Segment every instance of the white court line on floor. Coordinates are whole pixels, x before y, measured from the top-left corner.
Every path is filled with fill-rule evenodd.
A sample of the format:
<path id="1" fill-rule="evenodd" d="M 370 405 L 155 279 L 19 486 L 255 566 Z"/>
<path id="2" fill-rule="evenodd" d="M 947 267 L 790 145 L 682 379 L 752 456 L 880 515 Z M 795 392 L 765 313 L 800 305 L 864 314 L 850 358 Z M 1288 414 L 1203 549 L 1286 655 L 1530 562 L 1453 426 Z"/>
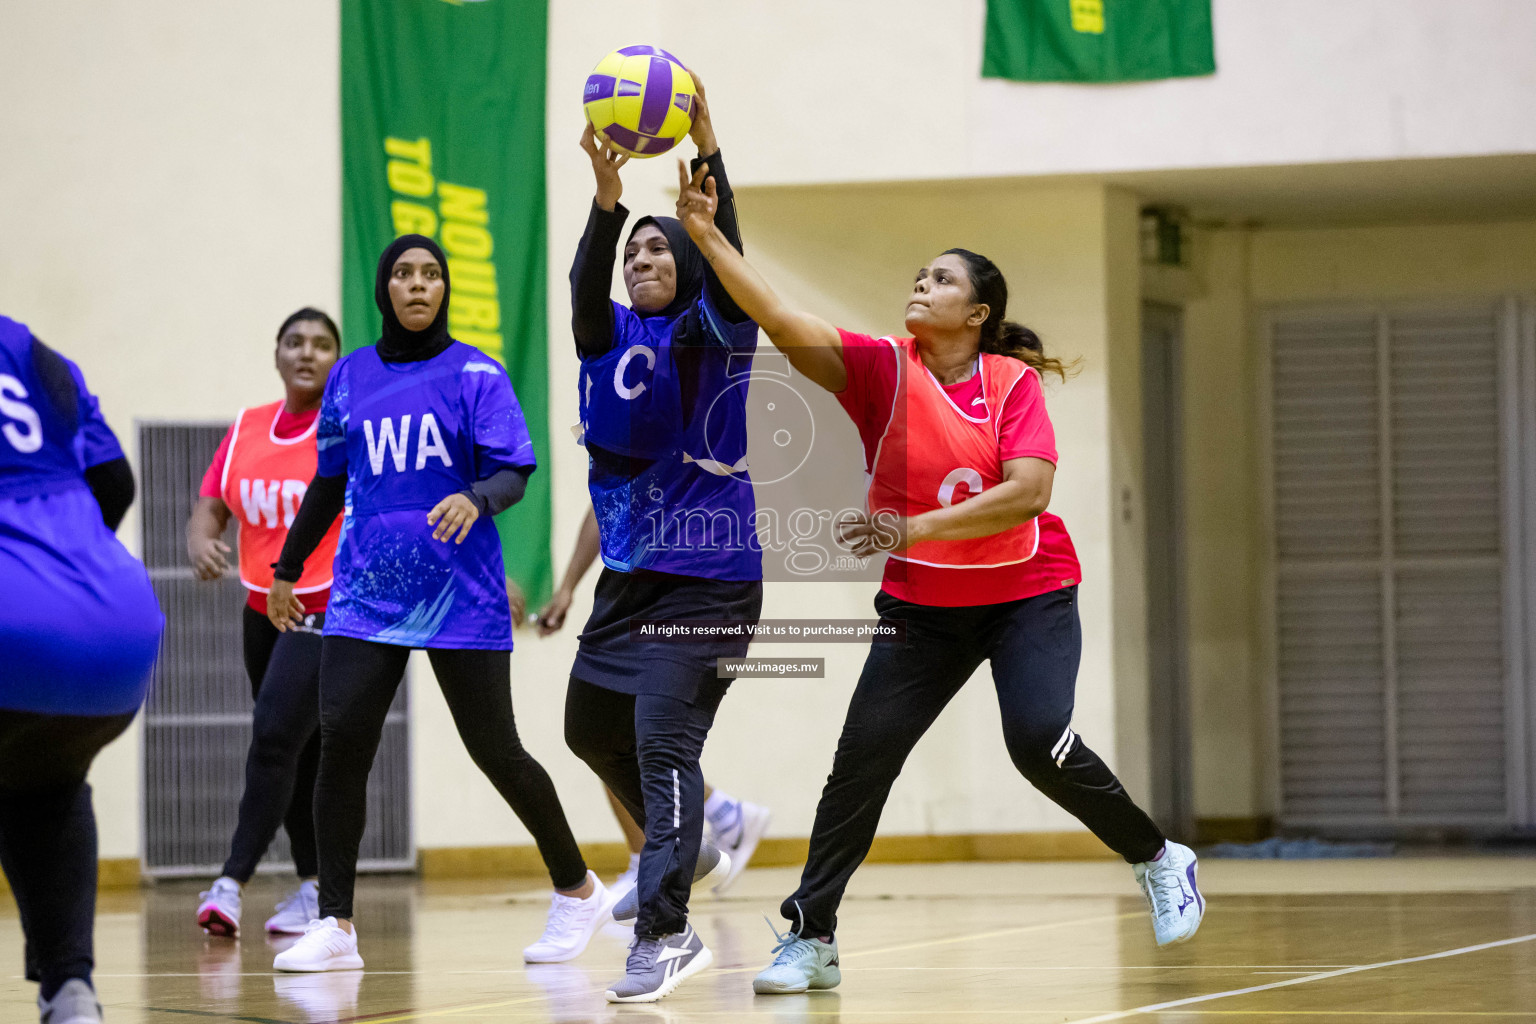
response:
<path id="1" fill-rule="evenodd" d="M 1233 965 L 1211 964 L 1181 965 L 1125 965 L 1117 964 L 1078 966 L 1050 966 L 1001 964 L 976 966 L 907 966 L 885 967 L 843 967 L 843 971 L 891 971 L 895 972 L 932 971 L 1006 970 L 1019 972 L 1040 971 L 1119 971 L 1142 970 L 1163 971 L 1186 970 L 1247 970 L 1257 973 L 1283 973 L 1308 974 L 1323 970 L 1350 967 L 1358 965 L 1326 964 L 1307 965 L 1295 970 L 1300 965 Z"/>
<path id="2" fill-rule="evenodd" d="M 1265 984 L 1137 1007 L 1077 1020 L 1069 1024 L 1105 1024 L 1135 1016 L 1160 1012 L 1224 998 L 1266 991 L 1378 969 L 1436 960 L 1536 940 L 1536 932 L 1521 936 L 1414 957 L 1357 966 Z"/>

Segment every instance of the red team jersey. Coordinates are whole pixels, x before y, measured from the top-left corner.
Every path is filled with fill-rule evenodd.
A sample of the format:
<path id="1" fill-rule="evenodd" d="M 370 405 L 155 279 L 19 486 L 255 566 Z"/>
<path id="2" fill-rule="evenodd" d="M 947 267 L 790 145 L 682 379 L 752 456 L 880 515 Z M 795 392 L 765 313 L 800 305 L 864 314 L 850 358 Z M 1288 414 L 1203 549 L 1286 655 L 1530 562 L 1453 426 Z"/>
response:
<path id="1" fill-rule="evenodd" d="M 876 338 L 840 330 L 848 386 L 836 396 L 859 429 L 871 484 L 871 510 L 888 506 L 907 516 L 961 501 L 1002 480 L 1002 461 L 1030 456 L 1057 463 L 1054 432 L 1046 410 L 1038 372 L 1009 357 L 981 355 L 977 372 L 958 384 L 941 385 L 919 361 L 912 338 Z M 1077 584 L 1081 573 L 1072 542 L 1060 518 L 1047 512 L 1032 521 L 990 537 L 958 542 L 926 542 L 888 559 L 881 588 L 896 598 L 918 604 L 951 607 L 991 604 L 1022 599 Z M 903 443 L 910 430 L 925 443 Z"/>
<path id="2" fill-rule="evenodd" d="M 223 498 L 239 528 L 239 565 L 241 580 L 250 592 L 248 606 L 264 615 L 273 574 L 270 564 L 276 560 L 317 464 L 316 425 L 319 410 L 297 414 L 287 413 L 282 401 L 241 411 L 225 436 L 199 488 L 201 496 Z M 307 613 L 320 613 L 327 608 L 334 556 L 340 529 L 339 516 L 308 563 L 295 591 Z"/>

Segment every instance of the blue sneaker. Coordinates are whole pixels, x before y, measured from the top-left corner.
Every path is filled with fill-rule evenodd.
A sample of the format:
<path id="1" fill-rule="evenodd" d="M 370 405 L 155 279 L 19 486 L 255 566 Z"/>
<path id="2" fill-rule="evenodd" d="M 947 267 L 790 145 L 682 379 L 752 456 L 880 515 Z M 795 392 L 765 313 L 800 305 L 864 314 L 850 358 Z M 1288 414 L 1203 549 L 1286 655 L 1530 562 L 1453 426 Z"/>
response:
<path id="1" fill-rule="evenodd" d="M 785 994 L 802 993 L 812 989 L 823 990 L 836 987 L 841 981 L 838 953 L 835 938 L 830 944 L 815 938 L 803 938 L 791 932 L 780 934 L 773 928 L 777 943 L 774 949 L 775 959 L 753 979 L 753 991 L 758 994 Z"/>
<path id="2" fill-rule="evenodd" d="M 1186 846 L 1168 841 L 1159 860 L 1134 864 L 1133 870 L 1147 900 L 1152 914 L 1157 946 L 1162 947 L 1184 942 L 1193 937 L 1202 922 L 1205 904 L 1197 883 L 1198 864 L 1194 852 Z"/>

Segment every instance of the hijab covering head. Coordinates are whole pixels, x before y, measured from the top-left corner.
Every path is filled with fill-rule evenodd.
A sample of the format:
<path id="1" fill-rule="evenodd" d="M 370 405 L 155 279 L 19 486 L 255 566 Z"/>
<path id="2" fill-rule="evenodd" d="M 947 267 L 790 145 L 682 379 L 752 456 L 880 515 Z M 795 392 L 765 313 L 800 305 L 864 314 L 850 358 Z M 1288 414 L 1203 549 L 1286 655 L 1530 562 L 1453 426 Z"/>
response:
<path id="1" fill-rule="evenodd" d="M 668 243 L 676 268 L 676 291 L 672 300 L 661 310 L 646 312 L 635 310 L 642 318 L 659 316 L 669 318 L 677 317 L 693 305 L 702 294 L 705 282 L 704 269 L 706 261 L 680 221 L 672 217 L 646 216 L 639 219 L 629 235 L 630 240 L 643 226 L 652 225 L 661 231 Z"/>
<path id="2" fill-rule="evenodd" d="M 429 359 L 445 350 L 453 342 L 447 331 L 450 290 L 448 262 L 443 252 L 433 240 L 417 233 L 397 237 L 381 254 L 376 274 L 375 300 L 383 318 L 383 332 L 376 346 L 381 359 L 387 362 L 408 362 Z M 416 332 L 405 328 L 396 314 L 389 292 L 389 284 L 395 263 L 404 252 L 416 248 L 424 249 L 433 255 L 441 268 L 443 287 L 442 302 L 433 321 L 424 329 Z"/>

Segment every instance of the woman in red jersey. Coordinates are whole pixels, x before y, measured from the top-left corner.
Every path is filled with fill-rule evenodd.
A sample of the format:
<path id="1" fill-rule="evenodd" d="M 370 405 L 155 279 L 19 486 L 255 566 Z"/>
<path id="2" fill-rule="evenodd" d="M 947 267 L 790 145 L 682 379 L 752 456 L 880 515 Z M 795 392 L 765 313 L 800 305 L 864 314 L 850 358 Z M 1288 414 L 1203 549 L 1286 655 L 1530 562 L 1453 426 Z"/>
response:
<path id="1" fill-rule="evenodd" d="M 212 580 L 231 571 L 225 557 L 230 549 L 220 539 L 231 517 L 238 524 L 239 576 L 250 594 L 242 614 L 244 658 L 255 701 L 252 742 L 247 756 L 245 785 L 228 861 L 197 909 L 197 922 L 211 934 L 235 937 L 239 930 L 242 891 L 281 824 L 287 829 L 300 888 L 282 901 L 264 926 L 268 932 L 301 933 L 317 914 L 318 863 L 313 820 L 313 797 L 318 761 L 318 674 L 322 631 L 341 520 L 336 519 L 295 590 L 306 611 L 302 624 L 282 634 L 267 620 L 266 599 L 278 555 L 317 465 L 316 422 L 326 381 L 340 354 L 339 333 L 333 321 L 321 311 L 306 307 L 289 316 L 278 332 L 275 363 L 285 388 L 285 399 L 241 411 L 214 456 L 187 527 L 188 554 L 199 580 Z"/>
<path id="2" fill-rule="evenodd" d="M 870 848 L 884 802 L 909 752 L 983 661 L 990 661 L 1009 755 L 1023 776 L 1129 862 L 1150 903 L 1157 942 L 1163 945 L 1191 938 L 1203 912 L 1192 851 L 1166 838 L 1070 726 L 1082 639 L 1075 597 L 1081 572 L 1062 520 L 1046 512 L 1058 457 L 1041 387 L 1041 372 L 1065 373 L 1030 330 L 1006 320 L 1007 283 L 991 260 L 964 249 L 949 249 L 918 271 L 904 314 L 908 337 L 874 338 L 837 329 L 813 315 L 790 309 L 713 226 L 714 188 L 702 170 L 690 180 L 680 167 L 679 217 L 733 299 L 805 376 L 834 394 L 860 430 L 870 482 L 867 512 L 843 525 L 843 538 L 857 555 L 889 554 L 876 607 L 883 623 L 899 630 L 899 641 L 873 644 L 848 710 L 831 773 L 819 803 L 800 888 L 780 906 L 791 925 L 753 985 L 758 993 L 800 992 L 839 984 L 835 914 L 847 883 Z"/>

